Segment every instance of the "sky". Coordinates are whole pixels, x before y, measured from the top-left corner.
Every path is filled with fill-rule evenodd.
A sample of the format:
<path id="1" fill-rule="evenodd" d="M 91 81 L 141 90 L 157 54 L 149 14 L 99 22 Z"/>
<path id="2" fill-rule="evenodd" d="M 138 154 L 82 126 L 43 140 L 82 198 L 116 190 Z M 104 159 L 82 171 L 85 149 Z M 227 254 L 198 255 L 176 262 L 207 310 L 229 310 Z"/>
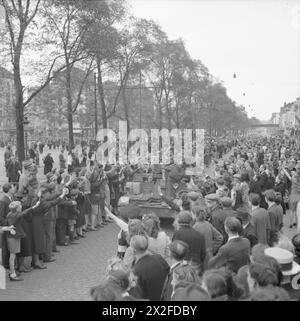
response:
<path id="1" fill-rule="evenodd" d="M 206 0 L 128 0 L 132 13 L 138 17 L 151 19 L 158 23 L 171 39 L 182 38 L 191 56 L 202 61 L 213 75 L 222 81 L 227 90 L 228 96 L 239 104 L 245 105 L 248 116 L 254 116 L 262 120 L 268 120 L 273 112 L 279 112 L 284 103 L 295 101 L 300 95 L 300 0 Z M 232 77 L 236 73 L 236 78 Z"/>

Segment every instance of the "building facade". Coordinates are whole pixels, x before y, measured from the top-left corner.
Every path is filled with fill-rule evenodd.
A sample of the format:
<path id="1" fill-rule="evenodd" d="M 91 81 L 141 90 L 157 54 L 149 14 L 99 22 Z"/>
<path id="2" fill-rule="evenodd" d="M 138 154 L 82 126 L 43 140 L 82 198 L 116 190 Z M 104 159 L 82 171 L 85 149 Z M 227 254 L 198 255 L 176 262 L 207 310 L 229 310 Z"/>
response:
<path id="1" fill-rule="evenodd" d="M 280 119 L 280 113 L 272 113 L 271 120 L 270 118 L 270 123 L 275 125 L 279 125 Z"/>
<path id="2" fill-rule="evenodd" d="M 11 140 L 15 135 L 15 115 L 14 106 L 15 102 L 14 91 L 14 81 L 13 74 L 4 68 L 0 66 L 0 139 L 3 143 Z"/>
<path id="3" fill-rule="evenodd" d="M 299 131 L 300 129 L 300 97 L 296 99 L 296 101 L 289 103 L 285 103 L 283 107 L 281 107 L 279 121 L 279 128 L 287 132 L 295 131 Z"/>

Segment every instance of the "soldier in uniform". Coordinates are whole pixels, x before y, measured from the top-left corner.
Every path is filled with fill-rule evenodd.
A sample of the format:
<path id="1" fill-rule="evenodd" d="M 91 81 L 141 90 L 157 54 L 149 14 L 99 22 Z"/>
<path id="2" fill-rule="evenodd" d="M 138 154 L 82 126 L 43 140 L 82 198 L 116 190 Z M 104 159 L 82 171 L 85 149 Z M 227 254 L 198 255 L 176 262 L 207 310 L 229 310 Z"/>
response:
<path id="1" fill-rule="evenodd" d="M 222 234 L 223 238 L 223 239 L 227 240 L 227 234 L 225 231 L 224 223 L 226 218 L 226 214 L 224 212 L 220 203 L 220 200 L 217 194 L 213 193 L 214 194 L 209 194 L 205 196 L 205 202 L 207 206 L 208 210 L 209 218 L 210 223 Z"/>

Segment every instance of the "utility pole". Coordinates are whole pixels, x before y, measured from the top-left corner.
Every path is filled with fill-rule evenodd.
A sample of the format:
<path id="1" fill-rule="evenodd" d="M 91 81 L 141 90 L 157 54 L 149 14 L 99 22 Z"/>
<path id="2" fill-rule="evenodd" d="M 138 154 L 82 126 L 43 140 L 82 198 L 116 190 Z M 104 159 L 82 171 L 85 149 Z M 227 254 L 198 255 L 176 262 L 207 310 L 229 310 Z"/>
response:
<path id="1" fill-rule="evenodd" d="M 95 71 L 94 76 L 94 102 L 95 114 L 94 118 L 95 116 L 95 139 L 97 138 L 98 128 L 97 110 L 97 76 Z"/>

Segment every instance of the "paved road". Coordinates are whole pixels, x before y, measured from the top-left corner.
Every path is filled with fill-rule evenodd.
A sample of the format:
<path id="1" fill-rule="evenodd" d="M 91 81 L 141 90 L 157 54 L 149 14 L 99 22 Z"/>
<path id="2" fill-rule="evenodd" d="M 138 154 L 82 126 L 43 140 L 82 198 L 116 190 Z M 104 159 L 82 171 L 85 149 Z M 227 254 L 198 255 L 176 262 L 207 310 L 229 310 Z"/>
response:
<path id="1" fill-rule="evenodd" d="M 4 148 L 0 148 L 0 185 L 3 185 L 8 180 L 4 169 L 4 154 L 5 150 Z M 40 166 L 38 169 L 38 178 L 44 180 L 45 178 L 45 176 L 43 174 L 44 167 L 43 163 L 42 158 L 45 157 L 48 150 L 44 149 L 44 153 L 41 155 L 40 156 Z M 59 154 L 60 150 L 58 149 L 51 149 L 53 150 L 49 150 L 54 160 L 54 167 L 52 168 L 59 168 Z M 67 157 L 67 152 L 65 152 L 65 157 Z"/>
<path id="2" fill-rule="evenodd" d="M 116 254 L 116 245 L 117 235 L 119 231 L 118 227 L 113 224 L 109 224 L 104 228 L 96 232 L 89 232 L 86 238 L 79 241 L 80 244 L 67 247 L 59 247 L 60 252 L 55 255 L 56 261 L 52 263 L 47 263 L 47 270 L 35 270 L 29 273 L 22 273 L 23 282 L 11 282 L 7 279 L 7 290 L 0 290 L 0 301 L 24 300 L 37 301 L 45 300 L 49 301 L 62 300 L 66 301 L 73 300 L 90 300 L 89 291 L 91 287 L 97 285 L 104 277 L 107 261 Z M 0 148 L 0 185 L 3 185 L 7 180 L 4 169 L 4 149 Z M 50 151 L 55 162 L 54 167 L 58 167 L 58 161 L 59 149 Z M 43 166 L 40 166 L 38 175 L 39 179 L 44 179 L 43 170 Z M 40 164 L 42 165 L 42 158 L 46 153 L 40 156 Z"/>
<path id="3" fill-rule="evenodd" d="M 86 239 L 81 239 L 79 244 L 66 247 L 57 247 L 61 251 L 55 255 L 56 261 L 47 264 L 47 270 L 34 270 L 29 273 L 23 273 L 22 277 L 25 281 L 15 282 L 11 282 L 7 280 L 7 290 L 0 290 L 0 301 L 10 301 L 14 300 L 21 301 L 83 301 L 90 300 L 89 291 L 91 287 L 100 283 L 104 278 L 107 261 L 116 254 L 116 241 L 119 228 L 112 223 L 98 231 L 88 233 Z"/>

